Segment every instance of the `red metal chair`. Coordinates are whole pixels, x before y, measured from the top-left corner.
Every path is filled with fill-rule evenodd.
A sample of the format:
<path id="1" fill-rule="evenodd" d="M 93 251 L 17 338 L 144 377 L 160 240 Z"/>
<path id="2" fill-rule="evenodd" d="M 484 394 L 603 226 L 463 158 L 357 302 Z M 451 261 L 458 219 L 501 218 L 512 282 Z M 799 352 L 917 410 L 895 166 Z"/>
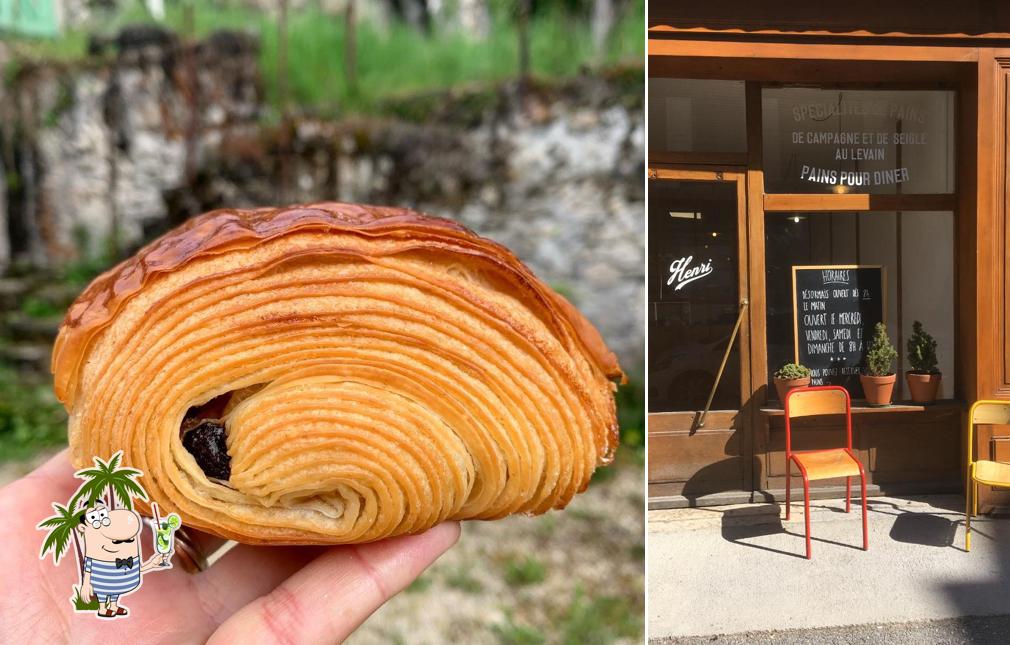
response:
<path id="1" fill-rule="evenodd" d="M 868 540 L 865 473 L 862 465 L 852 452 L 851 404 L 848 392 L 840 386 L 818 386 L 790 390 L 785 399 L 786 465 L 786 521 L 790 518 L 791 511 L 790 496 L 792 463 L 796 464 L 803 478 L 806 543 L 806 558 L 811 559 L 809 491 L 809 481 L 841 477 L 846 477 L 846 513 L 851 511 L 851 476 L 860 476 L 862 501 L 863 550 L 868 550 Z M 840 448 L 793 452 L 791 443 L 792 433 L 791 422 L 793 418 L 821 415 L 826 414 L 844 414 L 846 429 L 846 448 Z"/>

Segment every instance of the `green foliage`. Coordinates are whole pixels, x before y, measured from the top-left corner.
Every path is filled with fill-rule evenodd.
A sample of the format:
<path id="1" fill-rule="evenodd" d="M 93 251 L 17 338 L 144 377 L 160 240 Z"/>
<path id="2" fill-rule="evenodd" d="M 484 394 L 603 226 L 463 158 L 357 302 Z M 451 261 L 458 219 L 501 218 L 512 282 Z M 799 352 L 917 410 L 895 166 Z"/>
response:
<path id="1" fill-rule="evenodd" d="M 91 234 L 85 226 L 78 226 L 73 229 L 74 248 L 78 249 L 81 255 L 75 260 L 69 263 L 62 269 L 62 273 L 58 276 L 61 281 L 69 285 L 83 287 L 90 283 L 100 273 L 114 265 L 119 254 L 114 239 L 107 239 L 101 245 L 100 253 L 95 254 L 88 251 L 91 247 Z"/>
<path id="2" fill-rule="evenodd" d="M 891 367 L 897 356 L 897 351 L 891 343 L 884 323 L 880 322 L 875 325 L 874 336 L 866 356 L 866 374 L 872 376 L 888 376 L 893 374 Z"/>
<path id="3" fill-rule="evenodd" d="M 566 645 L 604 645 L 623 638 L 633 639 L 640 638 L 643 630 L 642 609 L 637 603 L 621 597 L 609 596 L 587 597 L 581 589 L 577 589 L 574 597 L 559 626 L 562 634 L 562 642 Z"/>
<path id="4" fill-rule="evenodd" d="M 30 296 L 22 303 L 21 308 L 22 312 L 28 316 L 34 318 L 50 318 L 63 315 L 63 310 L 47 300 L 34 296 Z"/>
<path id="5" fill-rule="evenodd" d="M 57 513 L 43 520 L 36 527 L 40 529 L 50 529 L 41 548 L 40 557 L 44 557 L 48 552 L 52 551 L 54 564 L 58 564 L 59 561 L 66 552 L 74 531 L 79 524 L 80 518 L 84 511 L 75 511 L 72 504 L 68 507 L 53 502 L 52 506 Z"/>
<path id="6" fill-rule="evenodd" d="M 132 478 L 142 475 L 138 470 L 118 467 L 122 456 L 122 451 L 118 451 L 106 462 L 97 457 L 93 458 L 97 468 L 81 471 L 80 475 L 87 479 L 72 499 L 71 506 L 75 506 L 79 501 L 84 500 L 86 506 L 90 506 L 107 493 L 110 497 L 114 495 L 126 509 L 132 509 L 132 496 L 147 500 L 146 493 Z"/>
<path id="7" fill-rule="evenodd" d="M 907 356 L 913 372 L 925 374 L 938 373 L 936 351 L 937 343 L 930 334 L 925 331 L 920 321 L 916 320 L 913 324 L 913 334 L 906 342 Z"/>
<path id="8" fill-rule="evenodd" d="M 483 586 L 479 580 L 472 576 L 466 568 L 462 567 L 458 567 L 447 572 L 445 577 L 445 581 L 448 586 L 470 594 L 476 594 L 483 591 Z"/>
<path id="9" fill-rule="evenodd" d="M 75 587 L 75 595 L 73 601 L 75 609 L 84 611 L 85 610 L 97 611 L 99 608 L 99 603 L 97 596 L 93 595 L 90 601 L 86 603 L 81 599 L 79 588 Z"/>
<path id="10" fill-rule="evenodd" d="M 67 415 L 62 405 L 56 400 L 49 383 L 31 383 L 20 377 L 16 371 L 0 363 L 0 461 L 16 461 L 35 455 L 40 449 L 65 443 Z"/>
<path id="11" fill-rule="evenodd" d="M 322 12 L 311 2 L 302 9 L 289 10 L 287 37 L 287 62 L 284 74 L 291 104 L 325 116 L 339 112 L 373 114 L 382 109 L 386 99 L 426 91 L 511 79 L 518 75 L 518 34 L 511 3 L 493 6 L 491 26 L 487 39 L 479 40 L 456 29 L 437 29 L 430 35 L 397 21 L 383 27 L 362 21 L 357 25 L 357 87 L 350 87 L 344 69 L 345 33 L 343 17 Z M 578 75 L 588 66 L 615 64 L 624 61 L 640 62 L 644 55 L 645 0 L 633 0 L 614 30 L 601 57 L 594 52 L 588 12 L 572 12 L 562 3 L 545 3 L 531 16 L 529 33 L 532 74 L 552 78 Z M 261 38 L 260 64 L 267 100 L 278 112 L 282 107 L 278 77 L 280 53 L 277 19 L 274 13 L 227 3 L 202 3 L 194 5 L 192 34 L 187 37 L 203 37 L 216 30 L 229 29 L 255 33 Z M 42 59 L 73 61 L 85 59 L 88 33 L 73 30 L 56 40 L 15 40 L 15 58 L 28 61 Z M 110 17 L 102 29 L 111 32 L 129 24 L 154 22 L 139 4 L 127 4 L 125 9 Z M 164 26 L 181 33 L 186 24 L 182 2 L 169 4 Z"/>
<path id="12" fill-rule="evenodd" d="M 506 619 L 504 623 L 492 626 L 492 631 L 498 641 L 502 645 L 543 645 L 546 641 L 546 637 L 538 630 L 533 627 L 516 622 L 511 612 L 506 612 Z"/>
<path id="13" fill-rule="evenodd" d="M 629 447 L 640 453 L 644 453 L 645 437 L 645 395 L 644 380 L 639 376 L 631 376 L 627 384 L 619 386 L 615 395 L 616 399 L 622 446 Z"/>
<path id="14" fill-rule="evenodd" d="M 514 586 L 524 586 L 543 582 L 546 577 L 546 569 L 543 563 L 530 555 L 520 560 L 511 560 L 506 563 L 504 576 L 507 583 Z"/>
<path id="15" fill-rule="evenodd" d="M 809 369 L 801 364 L 795 363 L 786 363 L 774 374 L 775 378 L 790 380 L 809 377 L 811 373 Z"/>
<path id="16" fill-rule="evenodd" d="M 73 108 L 75 99 L 73 91 L 73 86 L 68 77 L 63 77 L 59 85 L 59 91 L 52 107 L 44 116 L 42 121 L 44 127 L 49 128 L 55 127 L 62 116 Z"/>
<path id="17" fill-rule="evenodd" d="M 424 592 L 432 585 L 432 580 L 430 576 L 422 575 L 409 584 L 405 590 L 408 593 L 419 593 Z"/>

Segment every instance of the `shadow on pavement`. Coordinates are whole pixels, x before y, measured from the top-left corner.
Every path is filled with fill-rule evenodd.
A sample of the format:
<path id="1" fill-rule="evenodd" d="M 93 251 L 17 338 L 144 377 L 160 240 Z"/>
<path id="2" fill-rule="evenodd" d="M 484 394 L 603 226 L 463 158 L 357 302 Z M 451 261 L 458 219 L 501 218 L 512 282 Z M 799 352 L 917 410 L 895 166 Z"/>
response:
<path id="1" fill-rule="evenodd" d="M 949 513 L 922 513 L 906 510 L 893 503 L 880 500 L 871 500 L 869 504 L 871 512 L 893 515 L 895 519 L 888 537 L 897 542 L 963 550 L 956 542 L 958 526 L 963 524 L 963 514 L 951 508 Z"/>
<path id="2" fill-rule="evenodd" d="M 890 532 L 890 538 L 898 542 L 909 543 L 937 547 L 953 547 L 959 523 L 963 522 L 963 517 L 960 521 L 938 515 L 926 513 L 902 513 L 896 517 Z"/>
<path id="3" fill-rule="evenodd" d="M 759 515 L 749 508 L 728 509 L 722 513 L 722 521 L 721 534 L 724 539 L 738 545 L 796 558 L 805 559 L 804 541 L 805 533 L 787 530 L 778 514 L 778 505 L 769 505 L 775 509 L 775 514 L 767 513 Z M 753 539 L 773 535 L 787 535 L 796 537 L 796 551 L 788 551 L 749 541 Z M 815 532 L 811 534 L 811 541 L 862 550 L 861 544 L 850 544 L 818 537 Z"/>

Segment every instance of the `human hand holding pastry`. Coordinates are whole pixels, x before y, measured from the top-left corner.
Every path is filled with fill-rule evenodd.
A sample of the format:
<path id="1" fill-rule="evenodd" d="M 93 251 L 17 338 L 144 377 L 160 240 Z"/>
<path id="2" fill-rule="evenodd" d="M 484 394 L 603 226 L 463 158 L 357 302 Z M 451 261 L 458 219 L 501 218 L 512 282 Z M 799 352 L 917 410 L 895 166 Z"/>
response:
<path id="1" fill-rule="evenodd" d="M 30 474 L 0 489 L 0 514 L 8 520 L 0 524 L 0 567 L 7 572 L 18 571 L 17 593 L 0 594 L 0 623 L 5 642 L 263 642 L 328 643 L 341 641 L 383 603 L 407 585 L 458 539 L 458 523 L 443 523 L 422 534 L 362 545 L 335 547 L 270 547 L 237 545 L 203 572 L 192 574 L 178 567 L 160 573 L 130 603 L 135 619 L 108 622 L 94 619 L 92 614 L 74 613 L 65 593 L 78 581 L 74 567 L 38 566 L 39 533 L 35 527 L 40 511 L 48 507 L 50 500 L 67 498 L 78 485 L 65 450 Z M 206 552 L 215 548 L 222 541 L 206 534 L 191 533 L 195 547 Z M 81 596 L 93 594 L 86 584 Z"/>

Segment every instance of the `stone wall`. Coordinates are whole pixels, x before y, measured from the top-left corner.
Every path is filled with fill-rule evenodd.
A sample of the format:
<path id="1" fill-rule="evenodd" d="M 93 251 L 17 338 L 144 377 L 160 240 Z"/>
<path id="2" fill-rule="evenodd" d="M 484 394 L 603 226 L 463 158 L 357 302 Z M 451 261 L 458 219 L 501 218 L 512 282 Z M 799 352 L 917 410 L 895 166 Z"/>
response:
<path id="1" fill-rule="evenodd" d="M 641 70 L 623 70 L 606 77 L 584 77 L 560 85 L 512 84 L 463 92 L 412 97 L 384 107 L 385 118 L 351 118 L 334 121 L 292 117 L 265 127 L 256 62 L 256 43 L 243 36 L 222 33 L 195 47 L 182 47 L 167 35 L 151 32 L 121 37 L 104 60 L 81 68 L 36 67 L 22 70 L 0 101 L 9 118 L 0 130 L 8 191 L 0 200 L 0 263 L 53 268 L 85 253 L 122 255 L 192 214 L 221 206 L 250 206 L 332 199 L 408 206 L 454 219 L 510 247 L 544 279 L 571 299 L 598 325 L 627 368 L 642 369 L 644 309 L 644 129 Z"/>
<path id="2" fill-rule="evenodd" d="M 135 28 L 124 32 L 113 42 L 94 45 L 107 48 L 86 63 L 72 67 L 40 64 L 22 67 L 0 97 L 2 160 L 8 178 L 6 213 L 10 223 L 0 234 L 11 253 L 0 262 L 15 261 L 36 266 L 60 265 L 84 253 L 94 255 L 111 250 L 114 256 L 137 245 L 149 231 L 161 228 L 168 213 L 163 194 L 186 183 L 207 150 L 217 147 L 223 132 L 255 126 L 261 107 L 255 40 L 240 34 L 222 33 L 194 46 L 181 46 L 172 34 L 153 28 Z"/>

